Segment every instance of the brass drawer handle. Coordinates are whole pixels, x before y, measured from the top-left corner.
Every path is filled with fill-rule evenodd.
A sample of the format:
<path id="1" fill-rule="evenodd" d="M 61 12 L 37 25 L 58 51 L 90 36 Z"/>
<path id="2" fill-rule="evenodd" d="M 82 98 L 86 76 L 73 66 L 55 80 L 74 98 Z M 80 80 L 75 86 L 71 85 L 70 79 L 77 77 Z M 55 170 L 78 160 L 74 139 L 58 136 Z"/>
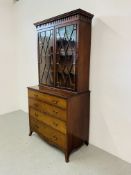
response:
<path id="1" fill-rule="evenodd" d="M 38 117 L 39 116 L 35 111 L 35 116 Z"/>
<path id="2" fill-rule="evenodd" d="M 34 94 L 34 97 L 38 98 L 38 94 Z"/>
<path id="3" fill-rule="evenodd" d="M 40 106 L 36 103 L 34 103 L 35 108 L 36 107 L 38 107 Z"/>
<path id="4" fill-rule="evenodd" d="M 53 125 L 57 127 L 58 125 L 58 123 L 54 122 L 53 121 Z"/>
<path id="5" fill-rule="evenodd" d="M 53 136 L 54 141 L 58 140 L 57 139 L 57 137 L 55 136 Z"/>
<path id="6" fill-rule="evenodd" d="M 54 104 L 57 104 L 59 102 L 55 100 L 52 100 L 53 105 Z"/>
<path id="7" fill-rule="evenodd" d="M 58 111 L 53 110 L 53 113 L 58 114 Z"/>
<path id="8" fill-rule="evenodd" d="M 35 128 L 38 129 L 39 129 L 39 126 L 35 125 Z"/>

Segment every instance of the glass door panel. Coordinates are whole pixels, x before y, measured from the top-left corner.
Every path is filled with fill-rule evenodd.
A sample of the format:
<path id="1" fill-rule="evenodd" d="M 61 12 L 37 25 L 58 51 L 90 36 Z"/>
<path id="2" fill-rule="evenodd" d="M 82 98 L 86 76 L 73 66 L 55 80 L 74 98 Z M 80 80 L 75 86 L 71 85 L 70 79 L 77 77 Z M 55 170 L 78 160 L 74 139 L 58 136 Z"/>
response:
<path id="1" fill-rule="evenodd" d="M 73 25 L 70 25 L 62 27 L 58 27 L 56 30 L 56 87 L 64 88 L 72 90 L 75 90 L 76 86 L 76 51 L 77 33 L 77 25 L 75 24 L 71 24 Z"/>
<path id="2" fill-rule="evenodd" d="M 39 78 L 40 84 L 42 84 L 52 86 L 54 85 L 54 66 L 53 51 L 54 53 L 53 46 L 54 37 L 53 34 L 53 29 L 49 29 L 51 30 L 42 31 L 38 33 L 38 46 L 39 52 L 38 50 L 39 56 Z"/>

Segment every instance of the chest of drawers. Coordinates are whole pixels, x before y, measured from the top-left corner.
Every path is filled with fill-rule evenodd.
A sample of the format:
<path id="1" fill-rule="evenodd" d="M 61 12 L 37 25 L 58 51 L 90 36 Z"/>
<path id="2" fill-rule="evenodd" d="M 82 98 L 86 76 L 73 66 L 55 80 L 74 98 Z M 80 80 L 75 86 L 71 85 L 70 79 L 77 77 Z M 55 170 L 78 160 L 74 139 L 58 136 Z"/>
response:
<path id="1" fill-rule="evenodd" d="M 76 148 L 80 146 L 84 143 L 88 144 L 89 130 L 89 101 L 90 95 L 89 91 L 84 93 L 76 93 L 72 94 L 66 92 L 61 94 L 55 90 L 49 91 L 45 89 L 43 89 L 38 86 L 34 87 L 32 87 L 28 88 L 29 113 L 30 132 L 29 136 L 30 135 L 34 132 L 38 133 L 42 138 L 50 144 L 55 146 L 62 150 L 65 154 L 65 158 L 66 162 L 68 162 L 70 153 Z M 86 110 L 85 107 L 85 103 L 86 105 Z"/>

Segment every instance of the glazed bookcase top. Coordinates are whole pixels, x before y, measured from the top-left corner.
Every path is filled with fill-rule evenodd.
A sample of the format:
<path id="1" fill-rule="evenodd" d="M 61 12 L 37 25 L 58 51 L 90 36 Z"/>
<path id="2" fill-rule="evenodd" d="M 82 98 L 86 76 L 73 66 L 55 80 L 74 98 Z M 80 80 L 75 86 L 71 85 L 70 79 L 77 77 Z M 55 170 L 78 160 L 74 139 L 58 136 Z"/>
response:
<path id="1" fill-rule="evenodd" d="M 93 14 L 92 14 L 81 9 L 77 9 L 45 20 L 35 23 L 37 31 L 38 43 L 38 61 L 39 81 L 39 85 L 46 87 L 51 87 L 57 88 L 61 90 L 66 90 L 78 92 L 81 92 L 89 90 L 89 75 L 90 55 L 91 33 L 91 25 Z"/>

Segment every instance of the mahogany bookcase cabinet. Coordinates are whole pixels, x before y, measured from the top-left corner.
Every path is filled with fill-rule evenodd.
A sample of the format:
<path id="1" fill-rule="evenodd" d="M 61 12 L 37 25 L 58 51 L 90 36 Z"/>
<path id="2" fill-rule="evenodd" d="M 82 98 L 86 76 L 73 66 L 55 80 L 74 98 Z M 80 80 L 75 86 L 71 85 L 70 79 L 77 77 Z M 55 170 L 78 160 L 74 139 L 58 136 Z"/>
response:
<path id="1" fill-rule="evenodd" d="M 93 15 L 81 9 L 79 9 L 48 19 L 35 23 L 37 29 L 38 37 L 38 60 L 39 82 L 38 86 L 28 88 L 29 113 L 30 135 L 34 132 L 38 133 L 42 138 L 50 144 L 55 146 L 62 150 L 65 154 L 65 161 L 68 162 L 70 153 L 76 148 L 80 147 L 85 142 L 88 146 L 89 132 L 89 110 L 90 102 L 89 79 L 90 52 L 91 38 L 91 26 Z"/>

